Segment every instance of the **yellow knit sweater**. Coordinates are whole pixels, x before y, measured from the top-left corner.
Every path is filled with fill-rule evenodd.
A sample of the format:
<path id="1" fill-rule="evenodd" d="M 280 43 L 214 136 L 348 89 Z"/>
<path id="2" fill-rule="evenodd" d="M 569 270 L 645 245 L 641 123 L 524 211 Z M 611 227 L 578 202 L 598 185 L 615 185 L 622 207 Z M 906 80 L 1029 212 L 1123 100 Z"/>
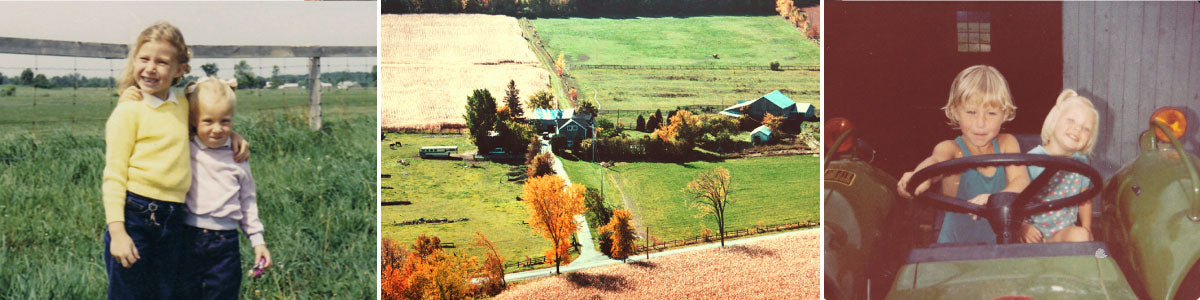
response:
<path id="1" fill-rule="evenodd" d="M 106 164 L 103 174 L 102 193 L 107 224 L 123 220 L 126 191 L 161 201 L 184 203 L 186 193 L 191 185 L 191 173 L 189 161 L 188 131 L 187 127 L 189 107 L 186 98 L 179 97 L 178 103 L 164 102 L 157 107 L 152 107 L 152 101 L 122 101 L 115 107 L 106 124 Z"/>

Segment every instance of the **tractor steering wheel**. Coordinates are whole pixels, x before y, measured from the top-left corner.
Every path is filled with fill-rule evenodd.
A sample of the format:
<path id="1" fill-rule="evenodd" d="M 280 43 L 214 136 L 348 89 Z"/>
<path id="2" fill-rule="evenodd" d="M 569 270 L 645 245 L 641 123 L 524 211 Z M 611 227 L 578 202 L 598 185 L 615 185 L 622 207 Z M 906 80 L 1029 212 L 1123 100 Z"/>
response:
<path id="1" fill-rule="evenodd" d="M 1033 165 L 1045 167 L 1045 170 L 1020 193 L 1002 192 L 991 194 L 985 207 L 971 203 L 964 199 L 945 196 L 939 191 L 927 191 L 917 196 L 921 201 L 925 201 L 942 210 L 973 214 L 986 218 L 996 235 L 998 244 L 1009 244 L 1017 242 L 1015 234 L 1019 230 L 1023 220 L 1029 216 L 1066 207 L 1074 206 L 1095 196 L 1100 190 L 1102 179 L 1097 170 L 1086 164 L 1074 159 L 1036 154 L 986 154 L 950 160 L 929 166 L 914 174 L 906 188 L 910 194 L 923 182 L 936 176 L 956 174 L 969 169 L 990 166 L 1002 167 L 1012 165 Z M 1059 171 L 1064 171 L 1078 173 L 1090 179 L 1092 186 L 1079 194 L 1051 201 L 1042 201 L 1034 198 L 1046 187 L 1050 180 Z"/>

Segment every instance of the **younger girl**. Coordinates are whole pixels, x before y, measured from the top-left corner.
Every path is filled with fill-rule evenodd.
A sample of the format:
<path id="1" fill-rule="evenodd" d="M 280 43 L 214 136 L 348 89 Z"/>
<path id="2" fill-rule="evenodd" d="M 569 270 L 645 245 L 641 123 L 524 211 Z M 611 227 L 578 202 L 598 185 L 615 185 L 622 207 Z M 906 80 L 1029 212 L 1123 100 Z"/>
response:
<path id="1" fill-rule="evenodd" d="M 178 97 L 169 89 L 191 70 L 188 64 L 191 55 L 180 31 L 172 25 L 160 22 L 145 29 L 131 46 L 127 66 L 119 79 L 120 89 L 125 91 L 106 123 L 106 148 L 102 192 L 107 229 L 104 235 L 106 268 L 109 279 L 108 295 L 110 299 L 173 299 L 182 238 L 183 218 L 185 214 L 184 197 L 191 184 L 188 138 L 188 102 Z M 245 143 L 239 141 L 239 157 L 248 158 Z M 145 98 L 141 101 L 131 101 L 127 98 Z"/>
<path id="2" fill-rule="evenodd" d="M 1087 163 L 1086 155 L 1090 153 L 1094 146 L 1094 139 L 1097 134 L 1098 114 L 1090 100 L 1077 94 L 1074 90 L 1066 89 L 1059 96 L 1056 103 L 1045 120 L 1041 134 L 1042 145 L 1030 150 L 1030 154 L 1044 154 L 1062 157 L 1069 157 Z M 1078 206 L 1070 207 L 1031 216 L 1022 227 L 1024 242 L 1077 242 L 1090 241 L 1091 203 L 1087 201 Z M 1059 172 L 1054 175 L 1046 189 L 1038 194 L 1038 199 L 1049 201 L 1060 199 L 1080 193 L 1090 186 L 1090 181 L 1087 177 L 1071 172 Z M 1044 171 L 1044 167 L 1028 166 L 1029 178 L 1036 178 Z M 1075 226 L 1077 219 L 1082 226 Z"/>
<path id="3" fill-rule="evenodd" d="M 943 141 L 936 145 L 931 155 L 923 161 L 912 171 L 904 174 L 896 186 L 900 194 L 907 198 L 913 197 L 905 189 L 913 174 L 930 165 L 944 161 L 973 155 L 1003 153 L 1020 153 L 1019 146 L 1014 136 L 1000 133 L 1001 125 L 1015 117 L 1015 108 L 1005 79 L 995 68 L 983 65 L 976 65 L 961 71 L 953 81 L 949 100 L 943 109 L 951 126 L 960 130 L 962 135 L 952 140 Z M 988 167 L 967 170 L 957 175 L 947 176 L 941 179 L 943 194 L 966 200 L 983 206 L 992 192 L 1020 192 L 1030 182 L 1024 166 L 1009 166 L 1004 168 Z M 996 237 L 987 221 L 960 213 L 946 212 L 937 243 L 965 242 L 995 243 Z M 920 194 L 929 188 L 935 178 L 922 183 L 916 188 L 915 193 Z"/>

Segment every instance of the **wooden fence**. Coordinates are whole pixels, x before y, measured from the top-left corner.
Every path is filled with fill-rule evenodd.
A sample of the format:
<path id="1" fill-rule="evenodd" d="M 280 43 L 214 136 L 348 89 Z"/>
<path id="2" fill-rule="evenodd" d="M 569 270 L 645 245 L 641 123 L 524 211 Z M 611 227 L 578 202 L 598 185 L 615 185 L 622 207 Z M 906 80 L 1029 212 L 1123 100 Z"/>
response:
<path id="1" fill-rule="evenodd" d="M 321 57 L 377 57 L 377 47 L 373 46 L 269 46 L 247 45 L 192 45 L 193 58 L 309 58 L 309 122 L 311 130 L 319 130 L 321 125 L 321 104 L 320 61 Z M 118 44 L 0 37 L 0 53 L 112 59 L 124 59 L 128 54 L 128 45 Z"/>
<path id="2" fill-rule="evenodd" d="M 720 241 L 720 235 L 715 235 L 711 236 L 697 236 L 681 239 L 666 241 L 662 241 L 637 247 L 631 255 L 646 254 L 653 252 L 695 244 Z M 805 228 L 819 226 L 819 222 L 809 221 L 800 221 L 796 222 L 767 226 L 747 228 L 725 232 L 725 238 L 729 239 L 753 235 Z"/>
<path id="3" fill-rule="evenodd" d="M 819 226 L 819 222 L 815 221 L 800 221 L 798 222 L 747 228 L 725 232 L 726 239 L 730 239 L 752 235 L 784 231 Z M 696 236 L 693 237 L 650 244 L 636 247 L 630 256 L 674 248 L 702 243 L 715 242 L 720 240 L 719 236 Z M 519 270 L 524 269 L 533 268 L 547 263 L 546 257 L 541 256 L 524 259 L 503 264 L 504 270 L 515 269 Z"/>

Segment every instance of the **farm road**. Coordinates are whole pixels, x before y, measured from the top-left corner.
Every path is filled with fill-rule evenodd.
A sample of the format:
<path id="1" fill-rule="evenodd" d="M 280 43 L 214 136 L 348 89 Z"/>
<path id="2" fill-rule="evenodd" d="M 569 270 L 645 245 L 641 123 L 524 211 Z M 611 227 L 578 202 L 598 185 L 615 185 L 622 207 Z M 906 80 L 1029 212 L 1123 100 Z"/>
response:
<path id="1" fill-rule="evenodd" d="M 725 241 L 727 246 L 731 246 L 752 243 L 761 240 L 790 235 L 797 235 L 814 230 L 819 230 L 819 227 L 810 229 L 791 231 Z M 563 273 L 567 273 L 592 268 L 622 263 L 620 260 L 612 259 L 608 259 L 601 261 L 585 262 L 577 260 L 568 265 L 561 268 Z M 720 241 L 711 243 L 673 249 L 655 253 L 651 253 L 649 257 L 654 258 L 701 250 L 720 247 Z M 540 277 L 553 275 L 553 269 L 536 270 L 506 274 L 504 279 L 509 282 L 536 278 Z M 631 262 L 646 260 L 646 254 L 628 257 L 628 261 Z M 582 254 L 579 258 L 583 258 Z"/>

